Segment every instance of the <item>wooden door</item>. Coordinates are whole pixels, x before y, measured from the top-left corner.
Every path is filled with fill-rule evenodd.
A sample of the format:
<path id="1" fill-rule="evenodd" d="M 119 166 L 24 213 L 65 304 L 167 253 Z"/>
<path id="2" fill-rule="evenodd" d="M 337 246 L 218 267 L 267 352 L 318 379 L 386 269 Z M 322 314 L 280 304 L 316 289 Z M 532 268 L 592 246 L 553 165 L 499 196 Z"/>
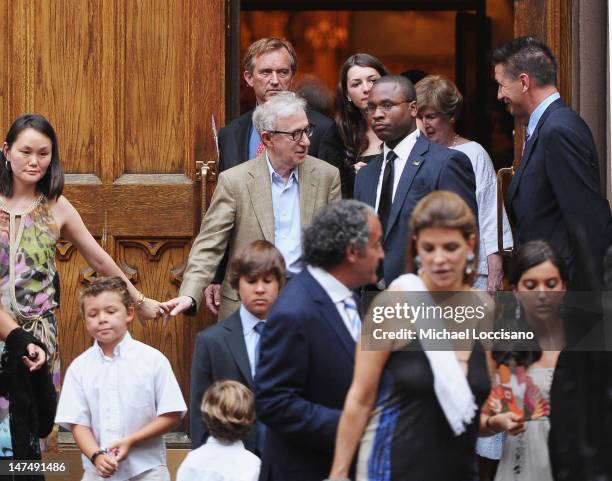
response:
<path id="1" fill-rule="evenodd" d="M 486 150 L 490 151 L 490 132 L 487 119 L 487 103 L 491 94 L 491 79 L 489 63 L 487 56 L 491 47 L 491 19 L 482 14 L 474 14 L 467 12 L 458 12 L 456 19 L 456 62 L 455 66 L 457 87 L 464 97 L 463 110 L 458 121 L 458 131 L 463 133 L 467 138 L 477 140 Z"/>
<path id="2" fill-rule="evenodd" d="M 211 128 L 211 116 L 224 125 L 225 79 L 224 0 L 1 0 L 0 13 L 3 18 L 0 79 L 0 127 L 2 137 L 16 116 L 26 111 L 41 113 L 51 121 L 58 135 L 62 162 L 67 174 L 66 197 L 75 205 L 91 232 L 98 238 L 135 284 L 146 296 L 163 300 L 175 297 L 180 279 L 180 267 L 186 259 L 202 215 L 201 184 L 196 181 L 196 162 L 214 161 L 217 155 Z M 73 246 L 64 241 L 58 250 L 57 262 L 61 278 L 61 308 L 59 312 L 60 349 L 63 372 L 74 358 L 91 344 L 78 311 L 77 298 L 78 287 L 94 275 Z M 195 333 L 204 326 L 204 318 L 176 318 L 164 328 L 160 322 L 132 323 L 133 336 L 157 348 L 169 358 L 187 400 L 191 357 Z"/>
<path id="3" fill-rule="evenodd" d="M 557 86 L 563 99 L 568 105 L 572 105 L 572 63 L 573 59 L 572 48 L 572 0 L 515 0 L 514 5 L 515 14 L 514 23 L 514 29 L 515 37 L 530 35 L 538 37 L 548 45 L 557 58 L 558 65 Z M 526 125 L 522 125 L 516 120 L 515 125 L 515 151 L 514 166 L 518 167 L 522 153 Z"/>

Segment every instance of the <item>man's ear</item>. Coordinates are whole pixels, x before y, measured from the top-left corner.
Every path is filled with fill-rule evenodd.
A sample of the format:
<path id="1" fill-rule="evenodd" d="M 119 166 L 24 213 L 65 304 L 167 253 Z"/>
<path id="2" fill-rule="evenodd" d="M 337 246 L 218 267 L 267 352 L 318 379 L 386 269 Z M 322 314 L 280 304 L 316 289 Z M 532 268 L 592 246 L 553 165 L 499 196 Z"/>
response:
<path id="1" fill-rule="evenodd" d="M 409 104 L 410 113 L 413 118 L 417 118 L 418 114 L 418 112 L 417 103 L 416 100 L 412 101 Z"/>
<path id="2" fill-rule="evenodd" d="M 521 73 L 518 78 L 521 83 L 522 92 L 526 92 L 529 89 L 530 85 L 530 78 L 528 74 L 526 73 Z"/>
<path id="3" fill-rule="evenodd" d="M 263 131 L 260 135 L 260 138 L 266 147 L 267 146 L 272 143 L 272 135 L 271 133 L 267 131 Z"/>
<path id="4" fill-rule="evenodd" d="M 253 87 L 253 74 L 247 70 L 245 70 L 243 74 L 243 78 L 244 78 L 246 82 L 249 87 Z"/>
<path id="5" fill-rule="evenodd" d="M 358 251 L 356 247 L 352 244 L 350 244 L 346 247 L 345 252 L 345 258 L 348 262 L 352 264 L 355 263 L 360 256 Z"/>

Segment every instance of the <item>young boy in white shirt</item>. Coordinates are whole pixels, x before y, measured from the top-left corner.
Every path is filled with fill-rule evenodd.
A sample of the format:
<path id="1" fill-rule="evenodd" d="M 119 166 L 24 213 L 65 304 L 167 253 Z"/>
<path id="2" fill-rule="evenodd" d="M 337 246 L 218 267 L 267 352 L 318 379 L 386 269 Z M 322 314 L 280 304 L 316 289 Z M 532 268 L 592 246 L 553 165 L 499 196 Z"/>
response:
<path id="1" fill-rule="evenodd" d="M 201 408 L 205 424 L 210 435 L 205 444 L 189 453 L 179 468 L 177 475 L 177 481 L 257 481 L 259 476 L 261 461 L 256 455 L 245 449 L 242 441 L 248 433 L 255 420 L 253 393 L 241 383 L 231 380 L 216 381 L 204 394 Z"/>
<path id="2" fill-rule="evenodd" d="M 76 443 L 82 453 L 84 473 L 83 481 L 91 481 L 106 478 L 113 481 L 170 481 L 162 435 L 177 426 L 187 409 L 180 389 L 167 358 L 157 350 L 132 338 L 126 328 L 134 316 L 134 309 L 124 281 L 117 277 L 100 278 L 83 289 L 80 295 L 80 306 L 88 333 L 95 339 L 94 345 L 76 358 L 68 368 L 62 388 L 55 422 L 72 431 Z"/>

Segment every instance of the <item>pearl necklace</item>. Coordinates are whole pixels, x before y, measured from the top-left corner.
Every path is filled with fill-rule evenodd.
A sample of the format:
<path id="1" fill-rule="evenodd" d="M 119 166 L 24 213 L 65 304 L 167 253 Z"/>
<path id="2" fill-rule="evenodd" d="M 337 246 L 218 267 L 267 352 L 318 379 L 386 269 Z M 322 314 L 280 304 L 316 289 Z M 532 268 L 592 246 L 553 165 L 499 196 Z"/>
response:
<path id="1" fill-rule="evenodd" d="M 450 147 L 455 147 L 457 144 L 458 139 L 460 138 L 459 134 L 455 133 L 452 143 L 451 142 Z"/>

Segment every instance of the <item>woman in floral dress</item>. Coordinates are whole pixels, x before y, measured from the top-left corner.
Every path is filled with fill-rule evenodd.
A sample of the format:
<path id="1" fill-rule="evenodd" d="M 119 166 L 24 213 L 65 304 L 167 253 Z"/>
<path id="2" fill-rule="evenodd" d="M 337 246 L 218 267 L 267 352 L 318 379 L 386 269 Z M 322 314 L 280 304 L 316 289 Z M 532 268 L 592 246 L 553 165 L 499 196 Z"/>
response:
<path id="1" fill-rule="evenodd" d="M 62 194 L 64 179 L 54 127 L 42 116 L 37 114 L 24 114 L 17 118 L 7 133 L 0 157 L 0 299 L 4 308 L 19 325 L 42 341 L 47 348 L 55 385 L 58 389 L 60 372 L 55 311 L 57 304 L 54 280 L 57 271 L 55 263 L 56 243 L 61 236 L 71 242 L 94 270 L 105 276 L 117 275 L 125 279 L 141 319 L 156 318 L 160 308 L 158 301 L 147 299 L 133 286 L 115 263 L 90 234 L 77 211 Z M 11 410 L 10 399 L 0 398 L 0 456 L 13 457 L 12 436 L 9 422 Z M 0 354 L 4 349 L 4 344 L 0 341 Z"/>

